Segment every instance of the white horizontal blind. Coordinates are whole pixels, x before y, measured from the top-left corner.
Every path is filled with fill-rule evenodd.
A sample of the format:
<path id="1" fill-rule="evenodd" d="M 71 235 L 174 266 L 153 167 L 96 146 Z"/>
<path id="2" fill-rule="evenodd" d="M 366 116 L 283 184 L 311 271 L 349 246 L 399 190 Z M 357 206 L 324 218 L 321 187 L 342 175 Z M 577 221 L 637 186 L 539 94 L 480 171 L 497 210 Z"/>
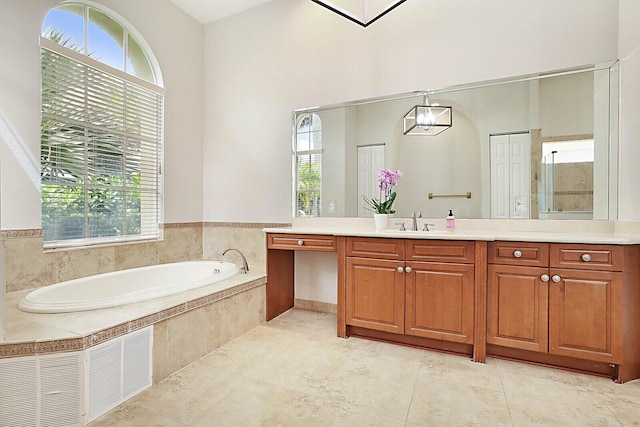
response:
<path id="1" fill-rule="evenodd" d="M 322 164 L 322 150 L 319 151 L 298 153 L 297 158 L 297 173 L 298 189 L 297 206 L 299 215 L 312 216 L 321 216 L 321 186 Z"/>
<path id="2" fill-rule="evenodd" d="M 158 237 L 161 202 L 161 183 L 160 174 L 163 131 L 163 94 L 145 85 L 140 85 L 121 76 L 87 64 L 71 55 L 65 55 L 67 49 L 61 46 L 41 48 L 42 74 L 41 175 L 42 197 L 42 218 L 45 241 L 50 246 L 60 242 L 94 242 Z"/>
<path id="3" fill-rule="evenodd" d="M 321 216 L 322 173 L 322 158 L 323 154 L 322 145 L 322 129 L 320 117 L 316 114 L 305 114 L 299 118 L 296 133 L 296 202 L 297 216 Z"/>

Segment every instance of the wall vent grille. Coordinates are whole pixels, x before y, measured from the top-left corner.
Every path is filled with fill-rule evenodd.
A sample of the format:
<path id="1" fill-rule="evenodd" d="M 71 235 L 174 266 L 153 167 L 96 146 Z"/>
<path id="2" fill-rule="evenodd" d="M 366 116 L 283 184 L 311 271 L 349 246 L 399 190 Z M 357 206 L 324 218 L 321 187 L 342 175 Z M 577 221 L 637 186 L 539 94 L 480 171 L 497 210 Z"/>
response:
<path id="1" fill-rule="evenodd" d="M 124 337 L 123 378 L 123 398 L 127 399 L 152 385 L 152 357 L 151 338 L 152 330 L 148 327 L 138 333 L 134 333 Z"/>
<path id="2" fill-rule="evenodd" d="M 76 425 L 82 422 L 83 415 L 82 396 L 82 380 L 81 376 L 82 368 L 82 363 L 79 353 L 71 356 L 63 356 L 40 359 L 40 389 L 41 415 L 40 422 L 41 426 L 58 427 Z"/>
<path id="3" fill-rule="evenodd" d="M 121 399 L 121 340 L 117 339 L 101 345 L 88 351 L 88 415 L 90 421 L 118 405 Z"/>
<path id="4" fill-rule="evenodd" d="M 34 358 L 22 358 L 18 359 L 10 359 L 0 361 L 0 425 L 4 427 L 15 426 L 33 426 L 37 425 L 37 360 Z"/>
<path id="5" fill-rule="evenodd" d="M 82 385 L 83 381 L 83 353 L 68 353 L 63 355 L 54 355 L 16 358 L 0 360 L 0 427 L 28 426 L 66 427 L 84 425 Z"/>
<path id="6" fill-rule="evenodd" d="M 153 330 L 150 326 L 91 348 L 87 350 L 88 384 L 87 390 L 88 396 L 88 421 L 92 421 L 131 397 L 152 385 L 152 348 Z"/>

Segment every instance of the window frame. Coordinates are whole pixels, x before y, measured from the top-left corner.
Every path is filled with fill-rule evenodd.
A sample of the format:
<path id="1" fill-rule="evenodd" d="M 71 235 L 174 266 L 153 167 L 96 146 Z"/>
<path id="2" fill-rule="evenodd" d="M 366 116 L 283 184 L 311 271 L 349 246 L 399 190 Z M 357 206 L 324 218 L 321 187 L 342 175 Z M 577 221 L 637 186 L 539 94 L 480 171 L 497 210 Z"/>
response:
<path id="1" fill-rule="evenodd" d="M 162 240 L 163 208 L 164 129 L 165 89 L 160 85 L 162 81 L 160 70 L 153 54 L 142 37 L 137 34 L 126 21 L 105 8 L 98 7 L 92 3 L 69 2 L 61 5 L 80 5 L 84 7 L 83 19 L 87 18 L 89 8 L 93 8 L 109 17 L 122 27 L 124 36 L 131 35 L 141 48 L 148 61 L 158 85 L 121 69 L 114 68 L 83 53 L 66 47 L 40 35 L 40 47 L 43 57 L 41 58 L 43 99 L 41 101 L 41 151 L 45 140 L 44 118 L 50 118 L 50 112 L 44 112 L 45 66 L 44 51 L 48 51 L 80 64 L 84 67 L 90 68 L 116 79 L 125 87 L 137 86 L 142 91 L 158 95 L 158 105 L 152 111 L 157 112 L 157 121 L 151 144 L 151 157 L 141 155 L 136 157 L 141 163 L 150 159 L 155 166 L 144 171 L 138 166 L 137 173 L 153 184 L 149 187 L 145 187 L 146 194 L 151 194 L 152 212 L 151 220 L 140 219 L 141 229 L 139 234 L 125 234 L 96 237 L 87 236 L 87 224 L 93 214 L 87 207 L 85 196 L 83 237 L 76 239 L 44 240 L 44 249 L 49 249 L 104 245 L 128 242 Z M 148 144 L 149 137 L 127 131 L 125 125 L 122 130 L 115 131 L 120 136 L 114 140 L 119 143 L 118 147 L 124 151 L 128 141 L 136 141 L 140 145 Z M 122 174 L 123 180 L 121 185 L 114 187 L 125 194 L 131 191 L 131 187 L 126 183 L 127 167 L 123 165 Z M 124 228 L 120 232 L 126 231 L 126 224 L 128 217 L 125 195 L 120 217 Z M 84 128 L 85 134 L 94 129 L 91 123 L 92 116 L 88 115 L 84 124 L 73 124 Z M 81 165 L 85 171 L 92 166 L 91 158 L 85 155 Z M 117 115 L 115 120 L 124 122 L 130 110 L 125 107 L 121 115 Z M 123 105 L 133 96 L 124 92 Z M 83 184 L 74 183 L 75 187 L 88 185 L 85 172 Z M 44 198 L 41 204 L 44 232 Z M 85 146 L 93 141 L 85 135 Z M 112 188 L 105 187 L 100 190 L 103 194 Z M 138 208 L 137 215 L 144 215 L 143 209 Z M 41 187 L 47 183 L 42 175 Z M 66 123 L 66 118 L 62 117 L 60 123 Z M 44 160 L 41 156 L 41 174 Z M 124 50 L 125 64 L 127 52 Z M 86 83 L 82 88 L 86 88 L 90 85 Z M 139 192 L 144 193 L 141 185 Z M 143 195 L 139 195 L 141 204 Z M 86 38 L 83 44 L 87 45 Z M 123 157 L 124 164 L 127 158 Z M 46 29 L 42 28 L 43 34 Z"/>
<path id="2" fill-rule="evenodd" d="M 294 185 L 295 189 L 294 212 L 294 216 L 299 217 L 318 217 L 322 216 L 322 189 L 323 185 L 322 170 L 324 148 L 311 148 L 312 134 L 317 132 L 320 137 L 320 146 L 323 147 L 322 142 L 323 137 L 322 124 L 322 118 L 316 113 L 310 112 L 296 116 L 294 134 Z M 312 165 L 314 156 L 319 166 L 320 173 L 319 184 L 313 188 L 300 191 L 300 169 L 299 171 L 300 158 L 308 157 L 308 163 Z M 310 195 L 318 193 L 318 203 L 314 203 L 315 211 L 313 214 L 300 215 L 301 209 L 299 209 L 299 201 L 301 193 L 306 193 Z M 300 127 L 303 121 L 307 117 L 311 117 L 311 124 L 317 119 L 320 124 L 315 130 L 310 123 L 308 131 L 300 132 Z M 298 136 L 302 134 L 306 134 L 309 142 L 309 150 L 299 150 L 299 140 Z"/>

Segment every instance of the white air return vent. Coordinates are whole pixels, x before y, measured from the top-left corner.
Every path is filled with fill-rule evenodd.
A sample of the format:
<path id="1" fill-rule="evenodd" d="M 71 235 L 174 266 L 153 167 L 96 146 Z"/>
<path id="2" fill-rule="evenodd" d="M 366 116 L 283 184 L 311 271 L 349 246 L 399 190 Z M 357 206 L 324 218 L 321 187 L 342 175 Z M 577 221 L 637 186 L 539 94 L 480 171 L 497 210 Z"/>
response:
<path id="1" fill-rule="evenodd" d="M 151 347 L 152 343 L 152 328 L 146 328 L 142 330 L 125 336 L 123 350 L 124 354 L 123 361 L 123 396 L 125 400 L 129 398 L 152 385 L 152 351 Z"/>
<path id="2" fill-rule="evenodd" d="M 0 425 L 5 426 L 33 426 L 37 425 L 38 412 L 37 407 L 37 398 L 38 394 L 37 385 L 37 360 L 34 358 L 20 358 L 14 359 L 0 360 Z"/>
<path id="3" fill-rule="evenodd" d="M 51 357 L 40 358 L 40 425 L 48 427 L 82 425 L 83 418 L 82 381 L 81 375 L 82 367 L 80 354 Z"/>
<path id="4" fill-rule="evenodd" d="M 87 352 L 88 385 L 87 389 L 88 399 L 88 421 L 92 421 L 131 397 L 152 385 L 152 326 L 148 327 L 91 348 Z"/>
<path id="5" fill-rule="evenodd" d="M 36 426 L 59 427 L 80 426 L 84 425 L 83 412 L 82 388 L 83 380 L 82 353 L 67 353 L 60 355 L 15 358 L 0 361 L 0 426 Z"/>

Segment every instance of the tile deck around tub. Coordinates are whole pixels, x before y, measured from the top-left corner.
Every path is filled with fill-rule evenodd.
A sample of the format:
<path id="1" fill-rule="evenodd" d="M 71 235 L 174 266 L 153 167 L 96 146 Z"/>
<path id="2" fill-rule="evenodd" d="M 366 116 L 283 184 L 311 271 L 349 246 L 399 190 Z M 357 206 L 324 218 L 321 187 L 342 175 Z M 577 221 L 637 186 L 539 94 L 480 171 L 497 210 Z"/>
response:
<path id="1" fill-rule="evenodd" d="M 256 268 L 246 274 L 239 274 L 221 282 L 173 295 L 153 300 L 104 309 L 71 313 L 47 314 L 28 313 L 20 311 L 17 307 L 18 303 L 29 291 L 12 292 L 5 295 L 5 340 L 0 342 L 0 358 L 6 358 L 82 350 L 116 337 L 220 300 L 265 284 L 266 280 L 266 271 Z"/>

